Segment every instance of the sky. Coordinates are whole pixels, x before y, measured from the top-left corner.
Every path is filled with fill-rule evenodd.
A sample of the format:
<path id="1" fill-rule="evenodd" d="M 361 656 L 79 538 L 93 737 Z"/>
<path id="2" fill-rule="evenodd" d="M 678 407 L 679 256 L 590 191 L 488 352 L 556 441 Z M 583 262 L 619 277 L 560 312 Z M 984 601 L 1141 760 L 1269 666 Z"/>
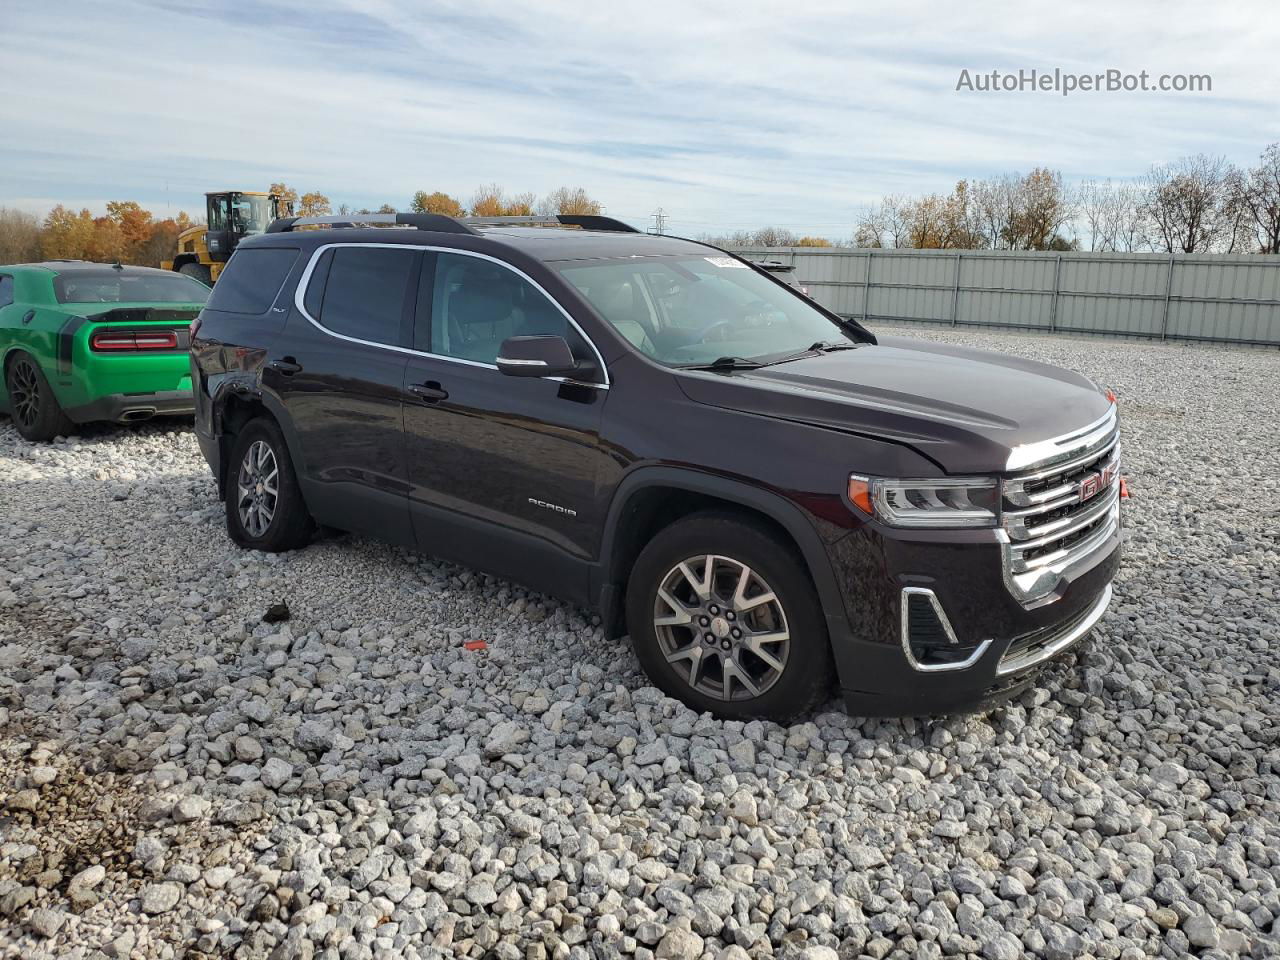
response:
<path id="1" fill-rule="evenodd" d="M 559 2 L 312 0 L 206 4 L 160 0 L 6 0 L 0 58 L 0 204 L 41 214 L 57 202 L 101 212 L 108 200 L 137 200 L 157 214 L 201 213 L 206 190 L 263 189 L 277 180 L 354 207 L 406 206 L 415 189 L 442 190 L 466 201 L 486 182 L 543 195 L 561 186 L 582 186 L 614 216 L 645 227 L 658 207 L 666 211 L 668 232 L 693 236 L 772 224 L 804 233 L 847 239 L 860 212 L 883 195 L 948 192 L 958 178 L 980 178 L 1050 166 L 1069 178 L 1135 178 L 1155 164 L 1202 151 L 1246 165 L 1280 135 L 1280 7 L 1272 0 L 1202 3 L 803 2 Z M 1212 92 L 979 92 L 955 89 L 962 74 L 1056 69 L 1072 73 L 1209 74 Z"/>

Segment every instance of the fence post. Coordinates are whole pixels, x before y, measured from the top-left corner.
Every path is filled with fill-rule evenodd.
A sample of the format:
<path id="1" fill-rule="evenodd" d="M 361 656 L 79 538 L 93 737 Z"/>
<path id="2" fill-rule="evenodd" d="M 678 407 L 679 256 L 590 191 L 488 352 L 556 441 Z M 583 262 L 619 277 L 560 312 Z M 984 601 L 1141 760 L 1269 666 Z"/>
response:
<path id="1" fill-rule="evenodd" d="M 1164 300 L 1160 339 L 1166 340 L 1170 309 L 1171 294 L 1173 282 L 1173 276 L 1175 265 L 1175 255 L 1171 251 L 1169 258 L 1166 290 Z"/>
<path id="2" fill-rule="evenodd" d="M 1060 277 L 1063 258 L 1059 253 L 1056 258 L 1050 316 L 1050 333 L 1056 332 L 1056 320 L 1060 289 Z"/>
<path id="3" fill-rule="evenodd" d="M 958 322 L 958 301 L 960 290 L 960 281 L 963 252 L 956 251 L 954 269 L 955 271 L 953 289 L 953 297 L 951 313 L 951 324 L 954 328 Z"/>
<path id="4" fill-rule="evenodd" d="M 867 254 L 867 264 L 864 279 L 864 298 L 862 322 L 864 326 L 867 322 L 869 309 L 869 301 L 871 285 L 871 273 L 873 249 L 868 247 Z"/>

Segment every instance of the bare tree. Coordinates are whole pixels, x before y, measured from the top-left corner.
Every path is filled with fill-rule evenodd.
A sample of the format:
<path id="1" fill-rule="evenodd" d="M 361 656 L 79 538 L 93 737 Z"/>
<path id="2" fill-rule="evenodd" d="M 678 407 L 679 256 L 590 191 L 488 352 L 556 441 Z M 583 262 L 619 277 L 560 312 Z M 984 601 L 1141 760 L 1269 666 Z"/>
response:
<path id="1" fill-rule="evenodd" d="M 0 264 L 7 264 L 37 261 L 41 255 L 41 225 L 34 215 L 12 208 L 0 207 Z"/>
<path id="2" fill-rule="evenodd" d="M 548 195 L 539 205 L 539 212 L 548 215 L 562 214 L 567 215 L 599 215 L 602 210 L 601 204 L 590 197 L 582 187 L 573 188 L 561 187 Z"/>
<path id="3" fill-rule="evenodd" d="M 1261 155 L 1258 166 L 1251 169 L 1243 179 L 1240 203 L 1247 217 L 1257 245 L 1258 252 L 1269 254 L 1280 254 L 1280 143 L 1273 143 L 1266 148 Z"/>
<path id="4" fill-rule="evenodd" d="M 1231 169 L 1224 158 L 1201 154 L 1180 159 L 1170 164 L 1154 166 L 1143 180 L 1144 192 L 1143 207 L 1150 224 L 1152 247 L 1162 251 L 1189 253 L 1210 251 L 1229 238 L 1232 230 L 1228 189 Z"/>
<path id="5" fill-rule="evenodd" d="M 1145 247 L 1147 232 L 1139 192 L 1132 184 L 1108 181 L 1087 180 L 1082 182 L 1076 192 L 1075 208 L 1086 237 L 1088 249 L 1096 251 L 1112 251 L 1131 252 Z"/>

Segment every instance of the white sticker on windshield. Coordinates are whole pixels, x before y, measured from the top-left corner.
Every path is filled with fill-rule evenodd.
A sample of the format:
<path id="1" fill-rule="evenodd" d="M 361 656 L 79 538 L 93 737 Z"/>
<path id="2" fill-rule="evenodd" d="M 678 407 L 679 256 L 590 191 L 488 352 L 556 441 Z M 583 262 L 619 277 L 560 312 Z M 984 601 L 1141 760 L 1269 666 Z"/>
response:
<path id="1" fill-rule="evenodd" d="M 723 268 L 746 268 L 746 264 L 730 257 L 704 257 L 705 260 L 715 266 Z"/>

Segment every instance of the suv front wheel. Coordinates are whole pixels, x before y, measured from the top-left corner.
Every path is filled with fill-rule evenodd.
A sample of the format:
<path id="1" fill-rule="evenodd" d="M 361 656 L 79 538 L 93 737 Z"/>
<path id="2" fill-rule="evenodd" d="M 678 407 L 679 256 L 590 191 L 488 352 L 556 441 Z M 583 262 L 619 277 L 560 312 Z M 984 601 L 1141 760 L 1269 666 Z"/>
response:
<path id="1" fill-rule="evenodd" d="M 269 418 L 261 417 L 248 422 L 235 436 L 227 468 L 225 497 L 227 530 L 232 540 L 240 546 L 268 552 L 281 552 L 306 546 L 315 527 L 301 494 L 287 446 L 278 425 Z"/>
<path id="2" fill-rule="evenodd" d="M 761 526 L 729 515 L 704 514 L 678 521 L 655 536 L 636 560 L 627 589 L 627 622 L 640 664 L 659 688 L 695 708 L 725 718 L 762 717 L 784 722 L 817 707 L 829 692 L 832 668 L 828 636 L 819 601 L 803 563 L 786 543 Z"/>

